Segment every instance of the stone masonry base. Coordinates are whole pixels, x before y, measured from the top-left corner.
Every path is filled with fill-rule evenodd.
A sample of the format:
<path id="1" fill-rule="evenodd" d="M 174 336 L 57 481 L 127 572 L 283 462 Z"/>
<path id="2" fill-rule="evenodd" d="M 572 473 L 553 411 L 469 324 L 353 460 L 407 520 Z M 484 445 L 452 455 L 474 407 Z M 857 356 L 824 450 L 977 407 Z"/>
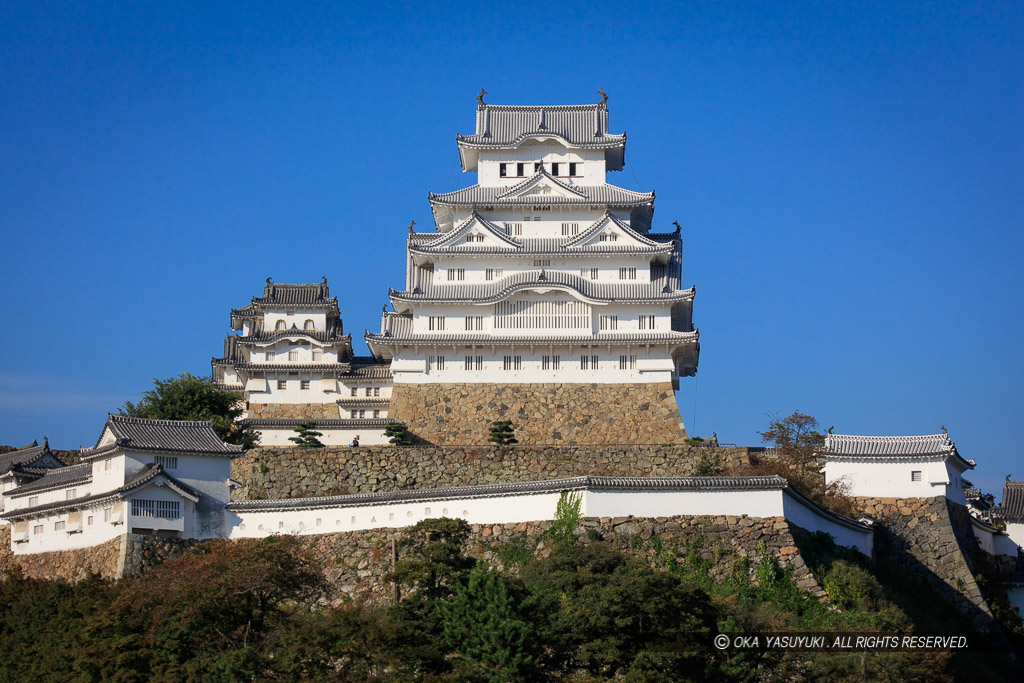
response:
<path id="1" fill-rule="evenodd" d="M 590 384 L 495 384 L 450 383 L 446 384 L 397 384 L 393 387 L 389 416 L 405 421 L 412 432 L 424 442 L 432 444 L 487 444 L 491 421 L 512 420 L 519 443 L 562 445 L 591 444 L 679 444 L 687 438 L 670 383 Z"/>
<path id="2" fill-rule="evenodd" d="M 254 419 L 339 419 L 340 414 L 338 406 L 333 403 L 249 403 L 246 417 Z"/>

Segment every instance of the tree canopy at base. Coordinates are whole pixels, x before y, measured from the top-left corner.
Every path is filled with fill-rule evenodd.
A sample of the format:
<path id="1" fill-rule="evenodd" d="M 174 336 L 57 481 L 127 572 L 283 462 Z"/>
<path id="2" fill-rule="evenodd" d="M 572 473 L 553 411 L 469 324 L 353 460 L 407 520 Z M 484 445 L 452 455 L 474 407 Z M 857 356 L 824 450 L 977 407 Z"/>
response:
<path id="1" fill-rule="evenodd" d="M 144 392 L 137 403 L 126 401 L 118 412 L 124 416 L 152 419 L 175 420 L 212 420 L 214 430 L 226 442 L 249 448 L 258 443 L 259 435 L 249 427 L 239 424 L 237 420 L 243 413 L 242 403 L 244 399 L 241 394 L 224 389 L 209 378 L 195 376 L 185 371 L 178 377 L 153 380 L 154 388 Z"/>

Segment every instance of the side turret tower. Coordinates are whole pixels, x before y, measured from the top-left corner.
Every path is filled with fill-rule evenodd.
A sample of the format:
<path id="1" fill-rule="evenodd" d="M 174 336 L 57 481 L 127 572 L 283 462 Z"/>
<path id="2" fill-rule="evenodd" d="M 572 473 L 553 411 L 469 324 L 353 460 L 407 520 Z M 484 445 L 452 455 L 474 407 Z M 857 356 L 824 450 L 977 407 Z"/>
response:
<path id="1" fill-rule="evenodd" d="M 655 194 L 628 190 L 606 183 L 606 173 L 623 169 L 626 135 L 610 133 L 606 100 L 591 105 L 513 106 L 487 104 L 478 96 L 475 133 L 456 137 L 463 171 L 477 173 L 478 184 L 454 192 L 429 195 L 436 231 L 408 234 L 405 289 L 389 291 L 393 312 L 384 312 L 379 332 L 365 334 L 371 352 L 381 362 L 391 361 L 394 385 L 389 415 L 407 422 L 412 432 L 432 443 L 485 443 L 491 420 L 512 419 L 521 443 L 582 444 L 676 443 L 687 437 L 673 396 L 680 378 L 695 374 L 699 353 L 698 334 L 692 326 L 693 289 L 681 284 L 682 245 L 679 232 L 651 233 Z"/>

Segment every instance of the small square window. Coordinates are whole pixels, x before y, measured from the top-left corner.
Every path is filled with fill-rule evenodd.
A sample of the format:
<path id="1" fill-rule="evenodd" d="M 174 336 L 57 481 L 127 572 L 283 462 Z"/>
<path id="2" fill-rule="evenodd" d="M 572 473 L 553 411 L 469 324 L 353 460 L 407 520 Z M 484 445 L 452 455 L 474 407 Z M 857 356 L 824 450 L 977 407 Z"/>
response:
<path id="1" fill-rule="evenodd" d="M 286 390 L 287 388 L 287 381 L 285 380 L 277 380 L 277 389 L 280 390 Z"/>
<path id="2" fill-rule="evenodd" d="M 300 389 L 303 390 L 309 390 L 310 388 L 310 380 L 306 379 L 304 379 L 300 381 Z"/>
<path id="3" fill-rule="evenodd" d="M 922 471 L 911 471 L 911 482 L 918 482 L 922 481 Z"/>

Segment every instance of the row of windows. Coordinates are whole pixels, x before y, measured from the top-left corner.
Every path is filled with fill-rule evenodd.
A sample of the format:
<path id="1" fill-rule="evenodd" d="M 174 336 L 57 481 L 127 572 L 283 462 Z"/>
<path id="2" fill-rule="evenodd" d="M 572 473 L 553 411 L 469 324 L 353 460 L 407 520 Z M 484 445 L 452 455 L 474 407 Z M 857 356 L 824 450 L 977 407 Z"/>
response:
<path id="1" fill-rule="evenodd" d="M 365 396 L 368 397 L 380 397 L 380 387 L 378 386 L 376 387 L 365 387 Z M 359 387 L 351 387 L 351 396 L 354 397 L 358 396 Z"/>
<path id="2" fill-rule="evenodd" d="M 637 267 L 619 267 L 619 280 L 637 280 Z M 448 268 L 447 273 L 447 281 L 465 281 L 465 268 Z M 485 281 L 492 281 L 503 277 L 503 268 L 488 268 L 484 270 Z M 599 272 L 598 267 L 585 267 L 580 270 L 581 277 L 597 280 Z M 533 268 L 549 268 L 553 262 L 549 259 L 533 259 Z M 652 265 L 652 279 L 654 270 Z M 268 352 L 268 356 L 273 352 Z"/>
<path id="3" fill-rule="evenodd" d="M 287 355 L 288 361 L 297 361 L 301 360 L 301 351 L 299 350 L 293 349 L 288 351 Z M 321 361 L 323 358 L 323 351 L 320 349 L 313 349 L 311 352 L 311 359 L 314 361 Z M 274 350 L 265 351 L 264 358 L 266 362 L 274 362 L 277 358 L 277 354 Z"/>
<path id="4" fill-rule="evenodd" d="M 315 331 L 316 329 L 314 321 L 311 319 L 306 319 L 303 324 L 303 329 L 306 331 Z M 279 331 L 289 329 L 285 320 L 278 320 L 275 324 L 275 330 Z"/>
<path id="5" fill-rule="evenodd" d="M 504 328 L 583 328 L 589 325 L 588 312 L 582 309 L 583 305 L 576 302 L 502 302 L 495 305 L 495 329 Z M 599 315 L 599 331 L 618 331 L 619 315 Z M 464 331 L 482 331 L 484 327 L 484 316 L 464 316 Z M 428 327 L 429 331 L 444 331 L 446 327 L 446 316 L 428 316 Z M 638 319 L 639 330 L 654 330 L 656 316 L 652 314 L 639 314 Z"/>
<path id="6" fill-rule="evenodd" d="M 502 358 L 502 370 L 508 372 L 520 371 L 523 366 L 522 355 L 507 355 Z M 541 369 L 556 371 L 561 369 L 561 357 L 557 355 L 542 355 L 541 360 Z M 600 370 L 600 357 L 596 355 L 581 355 L 580 360 L 580 370 Z M 463 371 L 483 370 L 483 356 L 465 356 L 463 362 Z M 618 366 L 620 370 L 636 370 L 637 355 L 619 355 L 618 360 Z M 444 370 L 446 366 L 446 356 L 429 356 L 427 360 L 427 370 Z M 352 411 L 354 417 L 357 412 L 362 413 L 366 411 Z"/>
<path id="7" fill-rule="evenodd" d="M 366 419 L 368 411 L 365 409 L 354 409 L 349 411 L 351 419 Z M 369 412 L 373 419 L 381 418 L 381 409 L 375 409 Z"/>
<path id="8" fill-rule="evenodd" d="M 499 176 L 503 178 L 525 177 L 528 170 L 532 169 L 532 174 L 540 171 L 543 166 L 543 162 L 500 162 L 499 167 Z M 557 177 L 580 177 L 582 170 L 582 162 L 551 162 L 550 167 L 550 174 Z"/>
<path id="9" fill-rule="evenodd" d="M 181 505 L 180 501 L 167 501 L 140 499 L 132 499 L 131 512 L 133 516 L 146 517 L 157 519 L 165 519 L 172 520 L 181 518 Z"/>

